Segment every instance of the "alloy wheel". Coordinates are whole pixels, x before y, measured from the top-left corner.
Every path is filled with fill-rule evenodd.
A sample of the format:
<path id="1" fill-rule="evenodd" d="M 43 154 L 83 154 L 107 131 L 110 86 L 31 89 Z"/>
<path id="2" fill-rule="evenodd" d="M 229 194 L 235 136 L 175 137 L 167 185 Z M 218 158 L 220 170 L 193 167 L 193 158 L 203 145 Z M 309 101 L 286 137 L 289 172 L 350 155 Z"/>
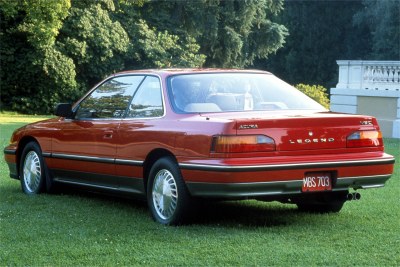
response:
<path id="1" fill-rule="evenodd" d="M 176 182 L 174 177 L 171 172 L 165 169 L 162 169 L 156 174 L 153 185 L 152 192 L 152 197 L 153 203 L 155 210 L 160 218 L 164 220 L 169 220 L 174 214 L 177 207 L 178 199 L 178 192 Z"/>
<path id="2" fill-rule="evenodd" d="M 39 190 L 42 174 L 42 170 L 39 157 L 37 153 L 34 151 L 29 151 L 26 156 L 23 165 L 23 181 L 27 190 L 29 193 L 33 193 L 38 191 Z"/>

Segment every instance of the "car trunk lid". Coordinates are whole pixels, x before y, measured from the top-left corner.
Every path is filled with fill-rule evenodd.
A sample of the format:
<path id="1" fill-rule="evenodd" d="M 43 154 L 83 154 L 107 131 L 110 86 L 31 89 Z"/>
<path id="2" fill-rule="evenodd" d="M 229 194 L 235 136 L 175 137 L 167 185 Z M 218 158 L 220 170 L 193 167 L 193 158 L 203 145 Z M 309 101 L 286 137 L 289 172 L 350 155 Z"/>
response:
<path id="1" fill-rule="evenodd" d="M 277 151 L 314 150 L 321 149 L 335 149 L 346 148 L 347 137 L 354 132 L 362 130 L 374 130 L 378 129 L 376 119 L 370 116 L 344 114 L 329 112 L 301 111 L 282 111 L 278 112 L 250 112 L 223 114 L 206 114 L 210 118 L 220 118 L 231 119 L 235 121 L 237 135 L 249 135 L 256 134 L 269 136 L 275 140 Z"/>

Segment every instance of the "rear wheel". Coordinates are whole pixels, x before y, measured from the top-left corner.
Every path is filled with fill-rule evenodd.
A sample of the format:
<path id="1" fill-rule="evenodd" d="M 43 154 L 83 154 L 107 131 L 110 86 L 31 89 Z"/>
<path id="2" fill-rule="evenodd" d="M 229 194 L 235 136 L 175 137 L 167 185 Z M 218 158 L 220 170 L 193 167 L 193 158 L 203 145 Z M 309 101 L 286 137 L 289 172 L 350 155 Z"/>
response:
<path id="1" fill-rule="evenodd" d="M 177 164 L 176 164 L 175 160 L 170 157 L 164 157 L 155 162 L 150 171 L 147 188 L 147 199 L 150 211 L 154 220 L 162 224 L 169 225 L 177 225 L 183 223 L 186 218 L 187 218 L 190 205 L 191 199 Z"/>
<path id="2" fill-rule="evenodd" d="M 37 194 L 41 193 L 45 190 L 46 180 L 46 175 L 45 171 L 44 162 L 41 154 L 41 150 L 38 144 L 34 142 L 29 142 L 25 147 L 22 153 L 21 159 L 20 170 L 20 177 L 21 185 L 23 192 L 29 195 Z"/>

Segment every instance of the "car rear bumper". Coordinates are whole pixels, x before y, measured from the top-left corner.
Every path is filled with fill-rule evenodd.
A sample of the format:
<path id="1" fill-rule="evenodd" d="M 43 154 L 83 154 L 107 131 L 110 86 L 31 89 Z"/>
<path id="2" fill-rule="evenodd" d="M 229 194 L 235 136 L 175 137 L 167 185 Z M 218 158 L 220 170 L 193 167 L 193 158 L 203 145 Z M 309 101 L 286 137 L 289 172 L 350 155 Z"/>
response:
<path id="1" fill-rule="evenodd" d="M 192 196 L 198 197 L 217 198 L 233 198 L 250 197 L 279 196 L 300 194 L 302 193 L 301 188 L 302 188 L 303 180 L 293 180 L 289 181 L 260 182 L 252 183 L 211 183 L 191 182 L 187 182 L 188 189 Z M 386 181 L 390 178 L 390 174 L 386 175 L 357 177 L 345 177 L 337 179 L 334 187 L 331 191 L 345 191 L 351 188 L 356 189 L 362 189 L 383 187 Z"/>
<path id="2" fill-rule="evenodd" d="M 351 189 L 362 189 L 383 187 L 385 182 L 392 176 L 395 159 L 390 155 L 384 154 L 379 157 L 359 159 L 327 161 L 329 160 L 318 161 L 264 164 L 246 165 L 224 164 L 207 164 L 203 161 L 199 163 L 192 162 L 179 164 L 188 189 L 193 196 L 204 197 L 230 198 L 241 197 L 278 196 L 288 195 L 302 194 L 303 179 L 306 173 L 313 172 L 330 172 L 332 177 L 332 189 L 329 191 L 343 191 Z"/>

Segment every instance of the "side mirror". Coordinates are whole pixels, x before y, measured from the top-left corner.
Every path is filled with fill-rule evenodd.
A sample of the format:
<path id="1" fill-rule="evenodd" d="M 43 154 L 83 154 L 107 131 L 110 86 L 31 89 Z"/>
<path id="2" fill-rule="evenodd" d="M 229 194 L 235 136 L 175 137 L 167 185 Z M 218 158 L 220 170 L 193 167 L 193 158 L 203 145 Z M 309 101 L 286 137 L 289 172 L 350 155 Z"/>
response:
<path id="1" fill-rule="evenodd" d="M 72 105 L 69 103 L 58 103 L 55 109 L 55 115 L 61 117 L 72 118 L 73 113 L 72 110 Z"/>

